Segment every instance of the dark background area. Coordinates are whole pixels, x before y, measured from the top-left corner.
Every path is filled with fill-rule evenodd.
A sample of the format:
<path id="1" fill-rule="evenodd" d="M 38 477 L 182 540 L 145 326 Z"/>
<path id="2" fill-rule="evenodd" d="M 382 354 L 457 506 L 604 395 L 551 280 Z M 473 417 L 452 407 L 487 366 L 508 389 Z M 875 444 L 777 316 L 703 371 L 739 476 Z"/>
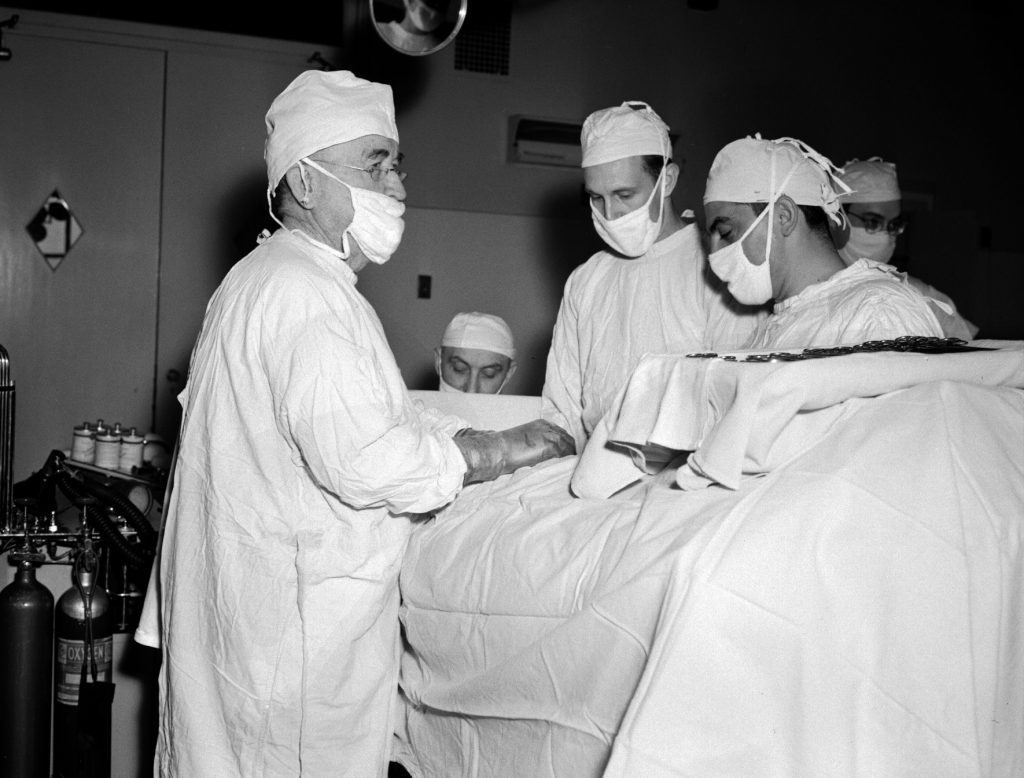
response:
<path id="1" fill-rule="evenodd" d="M 11 7 L 92 17 L 273 38 L 294 41 L 310 41 L 325 42 L 325 30 L 338 29 L 339 39 L 344 24 L 350 20 L 357 5 L 349 1 L 303 3 L 298 14 L 281 5 L 266 5 L 261 8 L 251 5 L 218 6 L 219 4 L 190 2 L 174 3 L 137 3 L 72 0 L 28 0 L 28 2 L 10 3 Z"/>
<path id="2" fill-rule="evenodd" d="M 188 2 L 153 3 L 147 2 L 105 2 L 101 0 L 29 0 L 19 3 L 9 3 L 10 7 L 102 18 L 272 38 L 292 41 L 329 43 L 340 42 L 342 31 L 369 16 L 367 0 L 317 0 L 292 7 L 285 5 L 267 5 L 260 9 L 254 6 L 218 6 L 210 3 Z M 468 9 L 477 15 L 501 9 L 524 11 L 544 5 L 553 5 L 559 0 L 470 0 Z M 976 0 L 972 2 L 953 4 L 977 14 L 1012 15 L 1020 24 L 1023 4 L 1009 0 Z M 888 10 L 895 4 L 869 1 L 857 4 L 857 13 L 863 15 L 866 24 L 884 28 Z M 678 0 L 690 9 L 712 12 L 721 5 L 728 5 L 728 0 Z M 943 3 L 919 3 L 921 10 L 921 35 L 938 32 L 928 18 L 927 9 L 937 9 Z M 807 13 L 813 16 L 822 3 L 818 0 L 807 0 Z M 642 0 L 622 0 L 623 10 L 627 12 L 631 6 L 642 5 Z M 338 30 L 337 40 L 331 37 L 331 30 Z M 899 5 L 913 5 L 911 1 Z"/>
<path id="3" fill-rule="evenodd" d="M 240 5 L 231 6 L 197 2 L 153 3 L 141 1 L 136 3 L 75 0 L 28 0 L 24 2 L 4 3 L 11 8 L 77 15 L 81 16 L 253 36 L 291 41 L 339 45 L 349 38 L 354 29 L 370 22 L 369 0 L 315 0 L 292 7 L 282 4 L 259 7 Z M 558 2 L 558 0 L 470 0 L 467 7 L 477 21 L 487 15 L 529 10 Z M 687 0 L 690 7 L 717 5 L 717 0 Z"/>

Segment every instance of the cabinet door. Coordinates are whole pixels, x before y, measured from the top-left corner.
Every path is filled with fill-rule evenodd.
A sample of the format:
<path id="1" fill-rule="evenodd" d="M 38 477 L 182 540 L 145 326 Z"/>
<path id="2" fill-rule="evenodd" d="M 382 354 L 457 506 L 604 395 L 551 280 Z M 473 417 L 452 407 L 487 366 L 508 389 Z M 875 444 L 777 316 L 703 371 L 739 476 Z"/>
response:
<path id="1" fill-rule="evenodd" d="M 90 41 L 37 35 L 21 28 L 4 39 L 14 56 L 0 65 L 0 341 L 10 354 L 10 371 L 16 387 L 14 479 L 19 480 L 38 468 L 52 449 L 70 449 L 73 425 L 98 418 L 148 429 L 153 413 L 160 208 L 164 57 L 162 52 Z M 68 203 L 83 232 L 61 263 L 52 269 L 25 228 L 55 189 Z"/>

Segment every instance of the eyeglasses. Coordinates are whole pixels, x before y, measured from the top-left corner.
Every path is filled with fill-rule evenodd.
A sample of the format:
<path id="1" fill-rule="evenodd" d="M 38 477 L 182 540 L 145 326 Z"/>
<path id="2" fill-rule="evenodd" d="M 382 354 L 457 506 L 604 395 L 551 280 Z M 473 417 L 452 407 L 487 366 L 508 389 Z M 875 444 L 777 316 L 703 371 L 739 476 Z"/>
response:
<path id="1" fill-rule="evenodd" d="M 847 212 L 848 216 L 856 221 L 869 234 L 875 234 L 884 230 L 890 235 L 894 237 L 898 236 L 904 232 L 907 226 L 907 220 L 899 217 L 888 221 L 888 224 L 884 218 L 873 216 L 862 216 L 856 213 L 851 212 Z"/>
<path id="2" fill-rule="evenodd" d="M 400 169 L 404 159 L 404 154 L 399 154 L 390 167 L 384 167 L 382 162 L 377 162 L 367 168 L 349 165 L 341 165 L 344 167 L 362 172 L 368 175 L 374 183 L 379 183 L 392 173 L 396 175 L 400 182 L 404 182 L 408 174 L 404 172 Z"/>

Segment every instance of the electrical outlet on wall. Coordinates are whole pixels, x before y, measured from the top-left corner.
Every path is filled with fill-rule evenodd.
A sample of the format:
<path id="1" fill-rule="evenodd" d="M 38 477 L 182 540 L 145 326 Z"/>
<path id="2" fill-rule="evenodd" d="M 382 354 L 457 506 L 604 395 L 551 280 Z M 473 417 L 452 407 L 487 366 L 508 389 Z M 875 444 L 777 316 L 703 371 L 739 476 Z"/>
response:
<path id="1" fill-rule="evenodd" d="M 417 292 L 417 297 L 421 299 L 428 299 L 431 297 L 432 275 L 418 275 Z"/>

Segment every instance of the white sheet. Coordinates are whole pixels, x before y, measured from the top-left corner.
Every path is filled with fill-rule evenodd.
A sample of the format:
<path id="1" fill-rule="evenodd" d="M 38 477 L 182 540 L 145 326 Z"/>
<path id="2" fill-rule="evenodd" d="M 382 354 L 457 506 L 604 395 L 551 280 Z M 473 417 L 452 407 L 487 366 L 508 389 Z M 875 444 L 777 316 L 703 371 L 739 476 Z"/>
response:
<path id="1" fill-rule="evenodd" d="M 437 390 L 410 390 L 409 393 L 413 400 L 422 402 L 425 407 L 461 417 L 476 429 L 503 430 L 541 418 L 541 396 L 441 392 Z"/>
<path id="2" fill-rule="evenodd" d="M 406 642 L 401 682 L 409 703 L 399 758 L 415 776 L 902 775 L 1010 776 L 1024 774 L 1024 400 L 1020 389 L 956 380 L 930 380 L 872 398 L 853 398 L 788 457 L 738 481 L 734 490 L 718 486 L 682 492 L 674 468 L 641 479 L 609 498 L 573 498 L 567 489 L 577 459 L 560 460 L 471 488 L 413 536 L 401 575 Z M 761 429 L 756 411 L 749 429 Z"/>
<path id="3" fill-rule="evenodd" d="M 953 380 L 991 386 L 1024 386 L 1024 345 L 1020 342 L 992 343 L 993 350 L 945 354 L 872 352 L 795 362 L 753 363 L 716 358 L 700 359 L 678 355 L 645 355 L 598 426 L 572 478 L 572 491 L 582 496 L 605 497 L 659 467 L 671 453 L 692 452 L 676 479 L 680 488 L 699 488 L 715 482 L 735 489 L 743 475 L 769 472 L 796 454 L 841 417 L 859 406 L 846 400 L 873 397 L 929 381 Z M 755 352 L 738 352 L 731 356 L 740 360 Z"/>

